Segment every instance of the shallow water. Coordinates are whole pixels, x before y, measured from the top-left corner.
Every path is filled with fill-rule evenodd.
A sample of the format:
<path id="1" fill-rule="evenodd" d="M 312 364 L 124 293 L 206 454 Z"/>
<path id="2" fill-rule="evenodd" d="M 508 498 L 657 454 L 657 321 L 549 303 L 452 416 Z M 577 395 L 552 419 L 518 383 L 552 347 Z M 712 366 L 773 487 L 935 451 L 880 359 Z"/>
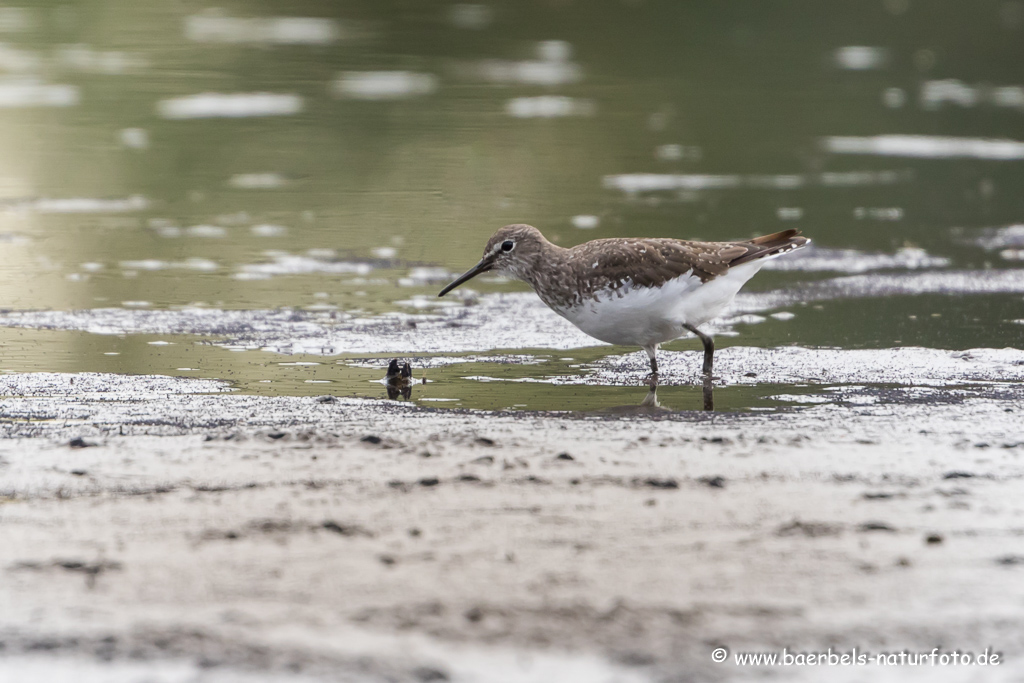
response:
<path id="1" fill-rule="evenodd" d="M 358 3 L 334 7 L 278 2 L 222 9 L 146 2 L 36 3 L 0 14 L 0 303 L 3 308 L 0 367 L 4 371 L 95 371 L 217 377 L 245 392 L 385 396 L 380 379 L 389 356 L 411 357 L 419 378 L 412 400 L 435 407 L 590 411 L 640 403 L 647 396 L 638 369 L 623 387 L 595 381 L 567 388 L 551 377 L 589 377 L 588 364 L 634 352 L 595 345 L 542 307 L 514 300 L 502 316 L 502 300 L 472 295 L 439 309 L 434 295 L 449 277 L 475 262 L 489 233 L 507 222 L 530 222 L 562 246 L 613 235 L 731 239 L 797 226 L 814 239 L 815 249 L 780 261 L 757 276 L 719 330 L 719 346 L 954 349 L 1020 347 L 1024 338 L 1024 193 L 1024 12 L 1016 2 L 948 3 L 942 10 L 896 0 L 855 8 L 745 3 L 719 7 L 549 4 L 527 5 Z M 803 390 L 766 384 L 716 387 L 716 409 L 788 407 L 779 397 Z M 674 409 L 698 409 L 701 389 L 689 374 L 660 389 L 659 402 Z M 492 279 L 472 283 L 478 293 L 519 292 L 524 287 Z M 185 314 L 170 323 L 144 314 L 203 309 L 220 325 Z M 432 368 L 428 357 L 452 354 L 492 358 Z M 678 341 L 668 351 L 692 350 L 694 342 Z M 63 313 L 116 308 L 114 313 Z"/>

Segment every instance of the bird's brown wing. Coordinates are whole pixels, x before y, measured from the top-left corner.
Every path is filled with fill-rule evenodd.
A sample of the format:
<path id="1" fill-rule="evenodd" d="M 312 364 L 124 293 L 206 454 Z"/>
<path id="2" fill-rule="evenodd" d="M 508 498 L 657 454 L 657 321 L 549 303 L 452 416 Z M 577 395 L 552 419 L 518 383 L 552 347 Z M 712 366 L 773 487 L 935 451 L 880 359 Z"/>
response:
<path id="1" fill-rule="evenodd" d="M 628 285 L 635 287 L 660 287 L 668 281 L 689 274 L 697 276 L 703 284 L 724 274 L 732 267 L 758 259 L 804 246 L 810 240 L 799 236 L 797 229 L 737 242 L 706 242 L 651 238 L 595 240 L 572 248 L 571 257 L 564 263 L 567 269 L 551 275 L 565 282 L 564 290 L 573 292 L 572 299 L 592 297 L 603 291 L 618 290 Z"/>
<path id="2" fill-rule="evenodd" d="M 627 280 L 635 286 L 659 287 L 669 280 L 691 273 L 706 282 L 725 273 L 731 267 L 760 258 L 803 246 L 809 240 L 798 236 L 798 230 L 789 230 L 739 242 L 704 242 L 667 239 L 626 239 L 596 240 L 573 248 L 573 264 L 577 271 L 574 275 L 584 291 L 610 287 L 614 289 Z"/>

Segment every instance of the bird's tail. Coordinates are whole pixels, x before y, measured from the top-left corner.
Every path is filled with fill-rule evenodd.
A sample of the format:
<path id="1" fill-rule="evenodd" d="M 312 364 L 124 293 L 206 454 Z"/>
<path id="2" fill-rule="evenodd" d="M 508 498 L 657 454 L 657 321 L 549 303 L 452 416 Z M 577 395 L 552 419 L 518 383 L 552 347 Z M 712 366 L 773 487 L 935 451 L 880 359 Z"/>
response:
<path id="1" fill-rule="evenodd" d="M 789 229 L 780 232 L 758 237 L 739 243 L 741 245 L 747 248 L 747 252 L 729 263 L 731 267 L 755 260 L 765 258 L 777 256 L 803 247 L 810 243 L 810 239 L 800 235 L 800 231 L 796 229 Z"/>

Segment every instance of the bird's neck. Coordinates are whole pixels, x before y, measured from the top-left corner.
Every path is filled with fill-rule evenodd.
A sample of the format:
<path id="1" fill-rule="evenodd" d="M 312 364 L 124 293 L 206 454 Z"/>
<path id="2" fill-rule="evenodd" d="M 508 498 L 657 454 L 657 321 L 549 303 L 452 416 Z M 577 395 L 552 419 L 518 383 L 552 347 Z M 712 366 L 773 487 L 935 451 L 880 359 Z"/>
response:
<path id="1" fill-rule="evenodd" d="M 546 295 L 558 286 L 566 283 L 571 279 L 569 259 L 570 250 L 556 245 L 544 240 L 532 254 L 528 263 L 514 269 L 512 273 L 516 278 L 529 284 L 540 296 L 545 302 L 551 305 Z"/>

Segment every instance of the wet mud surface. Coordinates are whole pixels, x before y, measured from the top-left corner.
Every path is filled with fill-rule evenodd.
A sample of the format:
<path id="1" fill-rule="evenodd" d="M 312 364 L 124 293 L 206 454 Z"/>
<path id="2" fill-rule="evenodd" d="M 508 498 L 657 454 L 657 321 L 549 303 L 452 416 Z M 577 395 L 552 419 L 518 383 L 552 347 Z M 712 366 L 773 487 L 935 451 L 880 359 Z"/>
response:
<path id="1" fill-rule="evenodd" d="M 889 385 L 847 385 L 845 400 L 762 412 L 672 412 L 642 415 L 431 410 L 401 402 L 333 397 L 239 395 L 225 381 L 101 374 L 25 374 L 0 377 L 0 519 L 5 548 L 0 636 L 14 671 L 52 676 L 66 666 L 125 680 L 177 671 L 185 680 L 520 681 L 736 680 L 764 673 L 711 662 L 710 651 L 721 643 L 734 651 L 787 648 L 931 649 L 937 642 L 962 649 L 1021 651 L 1019 552 L 1023 439 L 1019 351 L 896 349 L 837 361 L 836 351 L 733 349 L 735 357 L 782 382 L 805 377 L 867 383 L 881 367 L 903 367 Z M 999 675 L 1020 675 L 1020 662 L 1010 657 Z"/>

